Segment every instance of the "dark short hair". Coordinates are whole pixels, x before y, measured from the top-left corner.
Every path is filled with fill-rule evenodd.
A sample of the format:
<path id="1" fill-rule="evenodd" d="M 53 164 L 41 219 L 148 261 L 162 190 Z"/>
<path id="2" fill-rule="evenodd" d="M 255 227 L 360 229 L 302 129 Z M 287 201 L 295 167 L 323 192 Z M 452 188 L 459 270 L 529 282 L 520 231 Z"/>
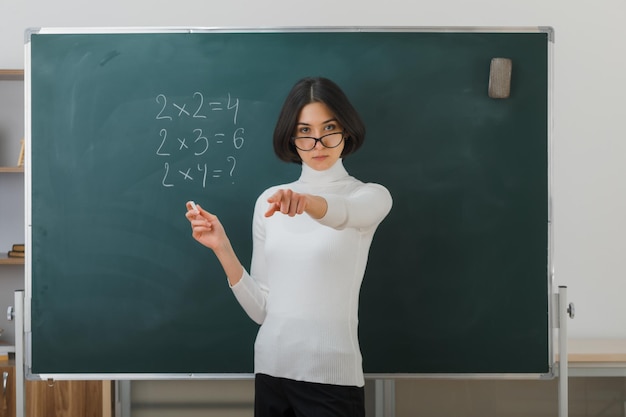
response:
<path id="1" fill-rule="evenodd" d="M 306 105 L 315 102 L 321 102 L 329 108 L 345 131 L 346 138 L 341 156 L 345 157 L 359 149 L 365 138 L 365 126 L 358 113 L 339 86 L 329 79 L 318 77 L 308 77 L 300 80 L 294 85 L 285 100 L 276 124 L 273 137 L 274 150 L 278 158 L 286 162 L 303 163 L 291 139 L 295 131 L 301 109 Z"/>

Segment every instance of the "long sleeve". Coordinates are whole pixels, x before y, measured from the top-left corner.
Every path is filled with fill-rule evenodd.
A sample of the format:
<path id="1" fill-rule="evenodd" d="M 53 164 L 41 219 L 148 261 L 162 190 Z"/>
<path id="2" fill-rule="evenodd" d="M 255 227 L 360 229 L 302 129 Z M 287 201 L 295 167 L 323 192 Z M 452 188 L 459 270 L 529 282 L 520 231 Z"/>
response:
<path id="1" fill-rule="evenodd" d="M 346 196 L 338 194 L 322 195 L 326 198 L 328 205 L 328 209 L 326 215 L 322 218 L 318 220 L 321 224 L 340 230 L 347 228 L 363 229 L 363 230 L 378 226 L 378 225 L 390 211 L 392 204 L 392 199 L 391 195 L 387 189 L 379 184 L 369 183 L 359 188 L 352 193 Z"/>

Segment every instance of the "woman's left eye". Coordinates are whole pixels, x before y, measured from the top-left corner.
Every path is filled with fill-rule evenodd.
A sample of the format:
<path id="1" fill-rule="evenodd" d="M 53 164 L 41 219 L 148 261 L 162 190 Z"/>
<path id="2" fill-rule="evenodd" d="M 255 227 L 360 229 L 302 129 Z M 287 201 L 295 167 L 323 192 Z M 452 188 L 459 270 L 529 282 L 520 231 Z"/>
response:
<path id="1" fill-rule="evenodd" d="M 332 131 L 336 129 L 336 126 L 331 124 L 332 125 L 329 125 L 325 126 L 325 130 L 328 131 Z"/>

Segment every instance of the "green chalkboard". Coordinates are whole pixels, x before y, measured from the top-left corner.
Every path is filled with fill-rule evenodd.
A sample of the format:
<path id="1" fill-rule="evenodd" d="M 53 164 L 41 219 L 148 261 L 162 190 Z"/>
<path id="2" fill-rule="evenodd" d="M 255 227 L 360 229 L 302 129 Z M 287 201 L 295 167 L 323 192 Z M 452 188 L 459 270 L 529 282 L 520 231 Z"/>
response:
<path id="1" fill-rule="evenodd" d="M 192 239 L 183 204 L 192 199 L 219 215 L 246 267 L 251 255 L 251 218 L 254 199 L 268 186 L 295 180 L 300 167 L 278 161 L 272 152 L 271 135 L 283 98 L 298 78 L 311 75 L 329 77 L 342 86 L 364 118 L 369 131 L 364 148 L 344 161 L 349 173 L 363 180 L 385 184 L 394 198 L 394 207 L 375 237 L 361 294 L 360 337 L 366 374 L 543 374 L 551 372 L 549 317 L 549 220 L 548 65 L 550 32 L 359 30 L 287 31 L 217 31 L 31 32 L 27 46 L 30 136 L 28 217 L 31 257 L 26 296 L 29 300 L 30 374 L 239 374 L 253 371 L 253 345 L 257 328 L 239 307 L 213 254 Z M 510 98 L 494 99 L 487 97 L 490 64 L 492 57 L 509 57 L 513 63 Z"/>

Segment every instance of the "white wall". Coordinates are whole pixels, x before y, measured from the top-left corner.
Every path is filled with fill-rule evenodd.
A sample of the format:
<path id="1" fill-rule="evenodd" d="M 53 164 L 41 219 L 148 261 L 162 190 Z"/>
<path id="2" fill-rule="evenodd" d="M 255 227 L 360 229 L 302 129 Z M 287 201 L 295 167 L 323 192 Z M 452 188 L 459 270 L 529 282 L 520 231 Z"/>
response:
<path id="1" fill-rule="evenodd" d="M 3 0 L 0 4 L 0 68 L 23 68 L 24 29 L 28 27 L 77 26 L 155 26 L 240 27 L 315 26 L 551 26 L 555 28 L 554 67 L 553 196 L 555 285 L 568 285 L 569 299 L 576 304 L 577 317 L 569 323 L 570 337 L 597 337 L 626 338 L 626 258 L 623 254 L 626 231 L 626 167 L 622 161 L 626 156 L 626 81 L 626 55 L 623 43 L 626 39 L 626 0 L 475 0 L 426 0 L 411 2 L 404 0 L 367 1 L 361 0 L 323 0 L 304 2 L 293 0 L 177 0 L 109 0 L 98 3 L 79 0 Z"/>

